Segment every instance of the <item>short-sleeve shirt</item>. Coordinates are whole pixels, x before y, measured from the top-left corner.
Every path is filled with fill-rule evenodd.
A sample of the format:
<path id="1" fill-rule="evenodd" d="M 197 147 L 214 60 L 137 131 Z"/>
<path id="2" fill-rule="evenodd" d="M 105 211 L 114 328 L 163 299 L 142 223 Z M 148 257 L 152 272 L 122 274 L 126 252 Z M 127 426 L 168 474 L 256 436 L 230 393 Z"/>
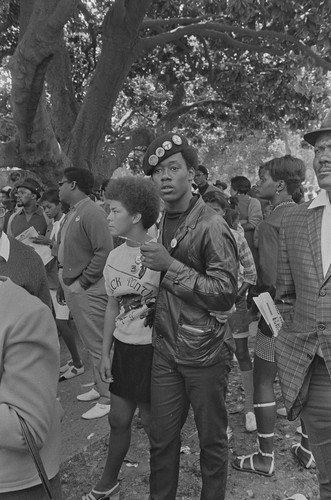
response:
<path id="1" fill-rule="evenodd" d="M 119 313 L 115 321 L 115 330 L 113 334 L 119 341 L 129 344 L 142 345 L 150 344 L 152 340 L 152 328 L 144 326 L 145 319 L 140 317 L 148 308 L 147 304 L 156 297 L 158 290 L 160 277 L 160 273 L 141 266 L 141 260 L 140 247 L 131 247 L 124 243 L 110 252 L 104 270 L 104 274 L 106 291 L 108 295 L 117 299 L 119 304 Z"/>
<path id="2" fill-rule="evenodd" d="M 9 223 L 10 225 L 10 234 L 15 237 L 19 235 L 27 229 L 33 226 L 40 235 L 45 235 L 47 229 L 48 223 L 47 219 L 42 208 L 38 206 L 35 211 L 32 215 L 28 220 L 23 209 L 20 210 L 13 215 Z"/>

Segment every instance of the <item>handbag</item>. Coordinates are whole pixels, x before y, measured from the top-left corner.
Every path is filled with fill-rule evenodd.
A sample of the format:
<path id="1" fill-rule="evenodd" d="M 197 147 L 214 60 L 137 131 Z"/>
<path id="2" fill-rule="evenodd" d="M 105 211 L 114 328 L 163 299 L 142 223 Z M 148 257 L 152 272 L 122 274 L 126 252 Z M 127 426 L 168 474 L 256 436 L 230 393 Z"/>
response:
<path id="1" fill-rule="evenodd" d="M 51 486 L 49 481 L 45 470 L 38 450 L 33 436 L 32 435 L 30 430 L 23 417 L 17 414 L 19 419 L 23 435 L 30 453 L 32 457 L 36 467 L 42 484 L 45 490 L 48 499 L 53 500 L 53 496 L 51 490 Z"/>

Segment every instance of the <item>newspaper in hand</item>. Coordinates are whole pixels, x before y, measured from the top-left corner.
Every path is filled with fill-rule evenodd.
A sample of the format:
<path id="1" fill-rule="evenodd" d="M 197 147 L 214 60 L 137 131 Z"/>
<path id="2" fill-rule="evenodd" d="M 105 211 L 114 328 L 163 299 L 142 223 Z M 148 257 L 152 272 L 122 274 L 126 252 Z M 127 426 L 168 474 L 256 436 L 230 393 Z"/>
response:
<path id="1" fill-rule="evenodd" d="M 54 258 L 54 257 L 51 253 L 50 247 L 46 245 L 36 244 L 32 242 L 33 238 L 37 237 L 38 233 L 35 228 L 31 226 L 16 237 L 17 240 L 34 248 L 34 249 L 42 259 L 44 266 Z"/>
<path id="2" fill-rule="evenodd" d="M 281 315 L 272 298 L 268 292 L 263 292 L 258 297 L 254 297 L 253 299 L 266 322 L 269 327 L 273 333 L 274 338 L 275 336 L 276 338 L 281 328 L 283 323 L 283 319 Z"/>

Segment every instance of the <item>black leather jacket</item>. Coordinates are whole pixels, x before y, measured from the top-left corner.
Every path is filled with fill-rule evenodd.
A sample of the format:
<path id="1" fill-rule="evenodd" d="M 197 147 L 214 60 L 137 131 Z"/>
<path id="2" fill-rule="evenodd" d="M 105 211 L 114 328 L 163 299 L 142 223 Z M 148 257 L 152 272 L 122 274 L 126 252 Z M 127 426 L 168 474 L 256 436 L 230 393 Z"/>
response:
<path id="1" fill-rule="evenodd" d="M 185 219 L 180 225 L 174 237 L 177 241 L 176 247 L 170 250 L 170 254 L 175 259 L 162 279 L 156 305 L 153 338 L 154 348 L 162 355 L 180 364 L 205 366 L 217 363 L 222 346 L 226 326 L 219 323 L 209 311 L 227 311 L 233 306 L 237 293 L 237 278 L 238 260 L 236 243 L 226 222 L 199 198 Z M 163 219 L 160 226 L 161 230 L 159 241 L 162 241 Z"/>

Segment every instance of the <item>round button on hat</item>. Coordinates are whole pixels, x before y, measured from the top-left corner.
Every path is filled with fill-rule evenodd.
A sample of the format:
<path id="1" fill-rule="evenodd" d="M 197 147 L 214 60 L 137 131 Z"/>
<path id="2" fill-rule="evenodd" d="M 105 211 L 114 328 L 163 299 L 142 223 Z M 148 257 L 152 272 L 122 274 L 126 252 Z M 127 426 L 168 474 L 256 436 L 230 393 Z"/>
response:
<path id="1" fill-rule="evenodd" d="M 162 135 L 156 138 L 148 147 L 144 157 L 142 167 L 146 175 L 151 175 L 155 167 L 161 162 L 167 158 L 175 154 L 189 149 L 193 151 L 197 154 L 196 149 L 191 146 L 186 138 L 180 134 L 175 132 L 171 132 Z"/>

